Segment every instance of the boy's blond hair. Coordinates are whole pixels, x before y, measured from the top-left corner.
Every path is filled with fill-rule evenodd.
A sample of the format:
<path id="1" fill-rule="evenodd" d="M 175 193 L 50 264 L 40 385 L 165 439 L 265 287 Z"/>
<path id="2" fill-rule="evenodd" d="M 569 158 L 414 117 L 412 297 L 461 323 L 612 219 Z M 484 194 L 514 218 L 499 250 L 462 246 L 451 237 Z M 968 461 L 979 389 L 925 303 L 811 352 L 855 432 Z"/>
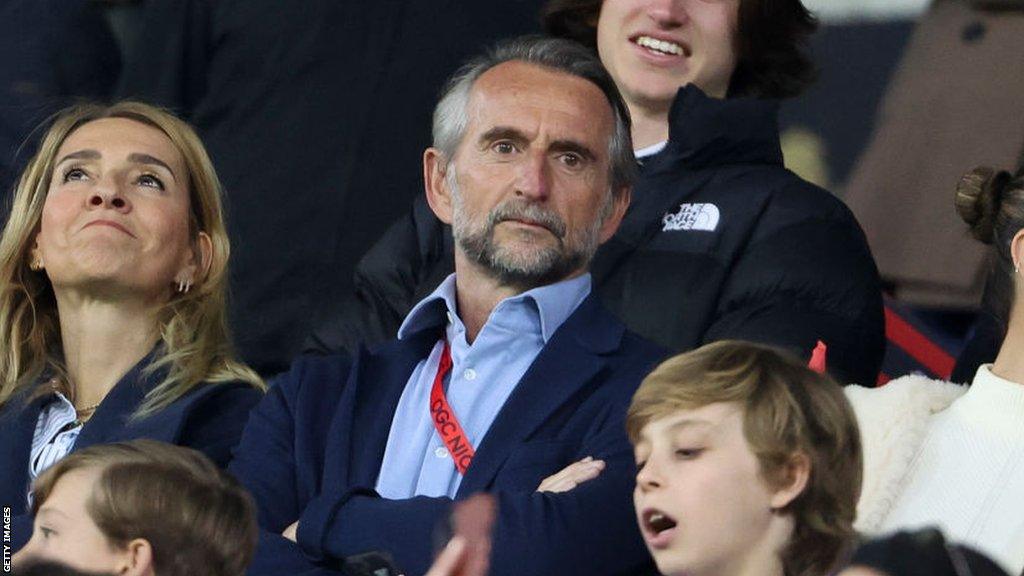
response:
<path id="1" fill-rule="evenodd" d="M 761 474 L 770 485 L 781 486 L 788 480 L 788 465 L 795 454 L 805 454 L 811 465 L 810 475 L 804 491 L 782 510 L 794 517 L 794 532 L 782 555 L 786 576 L 819 576 L 828 572 L 853 541 L 853 523 L 862 482 L 862 457 L 860 436 L 854 413 L 840 387 L 827 375 L 816 373 L 790 354 L 768 346 L 737 341 L 720 341 L 674 357 L 661 364 L 645 379 L 635 394 L 627 414 L 626 425 L 631 442 L 636 443 L 645 425 L 682 409 L 694 409 L 718 402 L 735 402 L 743 406 L 743 430 L 747 442 L 760 464 Z"/>

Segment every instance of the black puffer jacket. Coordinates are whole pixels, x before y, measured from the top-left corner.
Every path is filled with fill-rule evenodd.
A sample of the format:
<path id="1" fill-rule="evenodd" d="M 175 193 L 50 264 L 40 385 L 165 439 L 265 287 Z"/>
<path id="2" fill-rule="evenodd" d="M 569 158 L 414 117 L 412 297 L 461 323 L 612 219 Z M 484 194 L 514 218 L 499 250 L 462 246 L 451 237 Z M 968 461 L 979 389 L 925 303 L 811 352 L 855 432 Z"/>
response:
<path id="1" fill-rule="evenodd" d="M 804 181 L 783 167 L 774 102 L 749 99 L 713 100 L 692 86 L 679 91 L 670 116 L 670 135 L 667 149 L 648 159 L 634 188 L 632 203 L 617 234 L 599 249 L 592 266 L 594 285 L 606 305 L 635 332 L 680 352 L 720 338 L 746 339 L 782 346 L 806 355 L 820 338 L 829 346 L 828 365 L 835 377 L 847 382 L 874 383 L 884 352 L 884 329 L 879 277 L 862 231 L 845 205 L 826 191 Z M 421 197 L 408 217 L 396 223 L 361 261 L 356 276 L 357 296 L 327 312 L 310 342 L 311 351 L 353 350 L 359 341 L 376 342 L 393 337 L 406 313 L 454 270 L 451 230 L 437 221 Z"/>

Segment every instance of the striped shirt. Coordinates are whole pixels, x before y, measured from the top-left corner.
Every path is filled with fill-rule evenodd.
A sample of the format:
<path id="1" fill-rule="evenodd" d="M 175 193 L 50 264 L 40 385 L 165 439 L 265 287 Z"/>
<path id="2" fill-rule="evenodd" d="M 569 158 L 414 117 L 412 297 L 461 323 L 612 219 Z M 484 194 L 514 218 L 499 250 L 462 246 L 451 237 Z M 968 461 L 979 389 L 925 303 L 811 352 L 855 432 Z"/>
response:
<path id="1" fill-rule="evenodd" d="M 83 425 L 77 421 L 77 413 L 73 404 L 57 391 L 52 400 L 41 410 L 34 432 L 29 461 L 29 484 L 28 501 L 31 506 L 32 490 L 31 485 L 40 474 L 53 464 L 71 452 Z"/>

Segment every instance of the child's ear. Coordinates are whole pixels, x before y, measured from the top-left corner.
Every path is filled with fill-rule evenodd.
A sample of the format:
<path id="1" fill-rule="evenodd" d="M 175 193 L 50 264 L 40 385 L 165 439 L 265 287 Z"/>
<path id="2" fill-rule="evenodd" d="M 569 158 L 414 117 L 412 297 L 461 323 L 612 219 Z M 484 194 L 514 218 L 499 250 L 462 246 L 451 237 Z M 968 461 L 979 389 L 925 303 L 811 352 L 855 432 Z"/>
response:
<path id="1" fill-rule="evenodd" d="M 805 489 L 809 480 L 811 469 L 810 458 L 802 452 L 797 452 L 792 455 L 777 476 L 779 482 L 771 499 L 771 506 L 773 510 L 782 510 L 796 499 Z"/>
<path id="2" fill-rule="evenodd" d="M 120 567 L 117 573 L 122 576 L 152 576 L 154 573 L 154 563 L 152 546 L 147 539 L 137 538 L 129 542 L 125 549 L 125 553 Z"/>

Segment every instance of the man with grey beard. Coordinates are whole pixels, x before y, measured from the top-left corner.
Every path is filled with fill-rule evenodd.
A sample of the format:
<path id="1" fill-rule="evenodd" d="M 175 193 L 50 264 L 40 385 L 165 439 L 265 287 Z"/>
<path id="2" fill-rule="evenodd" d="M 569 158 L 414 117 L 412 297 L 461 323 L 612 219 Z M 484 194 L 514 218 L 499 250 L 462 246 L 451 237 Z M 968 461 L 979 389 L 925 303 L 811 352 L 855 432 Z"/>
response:
<path id="1" fill-rule="evenodd" d="M 601 242 L 601 232 L 616 205 L 616 194 L 607 193 L 598 216 L 591 225 L 575 231 L 567 238 L 567 225 L 555 212 L 537 203 L 515 199 L 507 199 L 490 211 L 484 224 L 479 226 L 466 216 L 454 168 L 449 161 L 445 181 L 451 195 L 454 207 L 452 219 L 453 238 L 469 260 L 490 271 L 505 285 L 518 288 L 524 292 L 534 287 L 557 282 L 586 267 Z M 497 224 L 510 221 L 530 221 L 546 229 L 558 244 L 551 246 L 538 246 L 535 251 L 519 256 L 494 241 Z"/>
<path id="2" fill-rule="evenodd" d="M 628 114 L 613 82 L 594 55 L 571 41 L 527 38 L 505 44 L 466 65 L 452 79 L 434 114 L 434 146 L 424 153 L 425 196 L 438 218 L 454 227 L 455 272 L 411 310 L 394 341 L 357 355 L 302 359 L 277 382 L 252 416 L 231 468 L 255 496 L 264 533 L 251 574 L 293 573 L 334 568 L 347 557 L 375 550 L 388 551 L 407 574 L 423 574 L 431 562 L 433 536 L 454 502 L 481 491 L 494 493 L 498 508 L 490 560 L 492 575 L 635 574 L 651 567 L 634 521 L 630 498 L 634 465 L 622 421 L 633 390 L 665 352 L 627 331 L 592 295 L 588 265 L 599 244 L 614 234 L 628 205 L 634 168 Z"/>

